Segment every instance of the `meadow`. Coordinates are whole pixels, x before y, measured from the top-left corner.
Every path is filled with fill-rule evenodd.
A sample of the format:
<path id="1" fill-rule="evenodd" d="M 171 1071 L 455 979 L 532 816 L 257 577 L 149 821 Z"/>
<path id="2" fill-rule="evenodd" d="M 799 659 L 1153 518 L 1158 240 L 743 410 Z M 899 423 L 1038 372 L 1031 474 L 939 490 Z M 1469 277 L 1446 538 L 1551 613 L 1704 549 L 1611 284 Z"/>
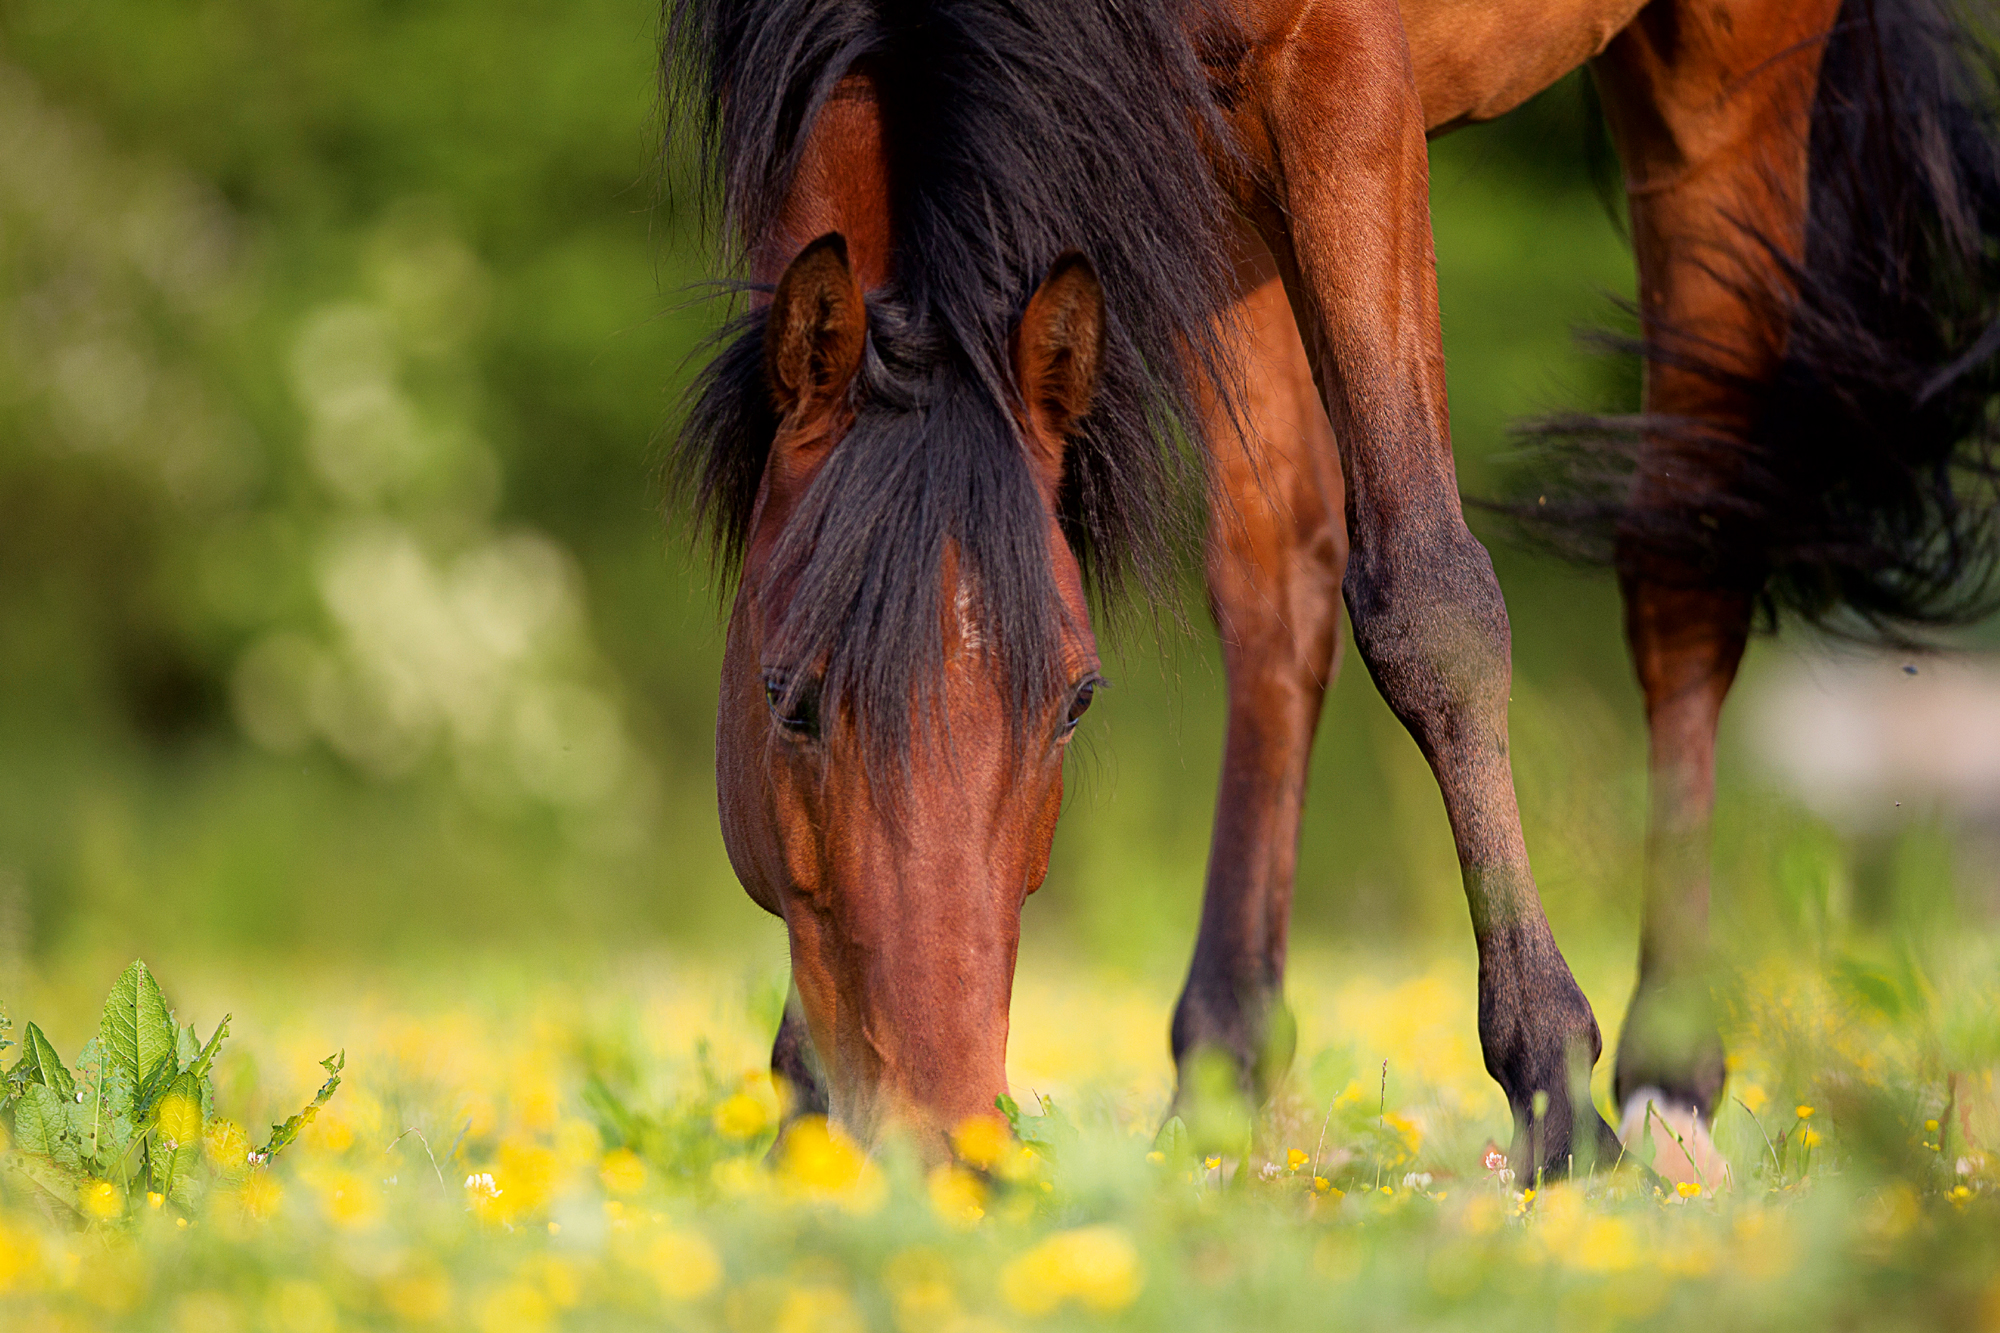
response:
<path id="1" fill-rule="evenodd" d="M 212 977 L 168 998 L 206 1035 L 220 993 L 239 1006 L 215 1066 L 197 1190 L 159 1191 L 141 1170 L 128 1190 L 115 1169 L 64 1205 L 10 1161 L 0 1222 L 0 1311 L 11 1328 L 213 1330 L 688 1328 L 796 1332 L 1283 1327 L 2000 1328 L 2000 1160 L 1980 1148 L 2000 1135 L 2000 1032 L 1990 944 L 1893 966 L 1850 953 L 1822 971 L 1774 958 L 1736 978 L 1729 1107 L 1717 1125 L 1729 1178 L 1670 1189 L 1636 1166 L 1537 1188 L 1498 1163 L 1506 1108 L 1478 1062 L 1466 960 L 1304 954 L 1290 991 L 1301 1025 L 1301 1066 L 1270 1109 L 1158 1135 L 1171 1077 L 1161 1039 L 1162 988 L 1081 969 L 1029 966 L 1019 987 L 1010 1065 L 1019 1141 L 984 1127 L 958 1135 L 959 1164 L 931 1168 L 893 1141 L 870 1157 L 821 1121 L 803 1121 L 771 1155 L 778 1103 L 762 1057 L 782 994 L 782 971 L 647 959 L 592 977 L 474 962 L 454 977 Z M 333 1042 L 346 1057 L 341 1083 L 289 1146 L 261 1164 L 244 1156 L 323 1081 Z"/>
<path id="2" fill-rule="evenodd" d="M 762 1071 L 786 986 L 782 933 L 735 885 L 715 825 L 712 740 L 719 590 L 657 482 L 660 441 L 722 310 L 703 296 L 715 242 L 659 141 L 649 0 L 18 0 L 0 8 L 0 1002 L 9 1020 L 0 1184 L 0 1325 L 32 1329 L 921 1329 L 1429 1327 L 2000 1328 L 2000 922 L 1989 814 L 1897 791 L 1857 813 L 1816 806 L 1759 748 L 1766 686 L 1816 669 L 1825 647 L 1784 635 L 1755 646 L 1722 739 L 1714 921 L 1733 1063 L 1716 1135 L 1731 1171 L 1689 1193 L 1656 1189 L 1640 1160 L 1570 1184 L 1514 1179 L 1491 1154 L 1510 1126 L 1477 1050 L 1472 937 L 1436 789 L 1411 741 L 1351 665 L 1327 700 L 1301 852 L 1289 997 L 1301 1034 L 1290 1081 L 1262 1113 L 1222 1101 L 1168 1129 L 1167 1020 L 1193 938 L 1221 742 L 1220 675 L 1195 592 L 1157 621 L 1102 607 L 1111 688 L 1080 731 L 1048 884 L 1029 902 L 1009 1054 L 1015 1137 L 962 1137 L 959 1166 L 935 1172 L 895 1142 L 872 1155 L 810 1123 L 771 1155 L 781 1094 Z M 1576 351 L 1573 327 L 1616 322 L 1631 258 L 1597 191 L 1589 106 L 1572 79 L 1504 121 L 1437 142 L 1432 185 L 1456 445 L 1468 495 L 1510 485 L 1515 419 L 1552 408 L 1635 406 L 1635 368 Z M 1520 552 L 1481 516 L 1514 620 L 1513 754 L 1527 834 L 1551 920 L 1613 1048 L 1634 971 L 1645 752 L 1609 580 Z M 107 1026 L 101 1008 L 135 956 L 152 964 L 165 998 Z"/>

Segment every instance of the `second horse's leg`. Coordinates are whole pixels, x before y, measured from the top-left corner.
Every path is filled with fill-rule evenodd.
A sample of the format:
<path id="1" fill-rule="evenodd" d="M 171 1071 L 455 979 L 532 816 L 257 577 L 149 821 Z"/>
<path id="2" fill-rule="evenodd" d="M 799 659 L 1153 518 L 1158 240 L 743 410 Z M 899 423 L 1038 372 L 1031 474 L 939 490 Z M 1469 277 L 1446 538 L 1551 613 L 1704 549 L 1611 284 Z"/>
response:
<path id="1" fill-rule="evenodd" d="M 1247 391 L 1236 422 L 1219 413 L 1209 424 L 1218 490 L 1208 541 L 1207 582 L 1228 676 L 1228 728 L 1199 935 L 1172 1027 L 1172 1045 L 1184 1098 L 1203 1052 L 1220 1052 L 1242 1090 L 1260 1101 L 1291 1062 L 1295 1032 L 1281 997 L 1288 923 L 1308 763 L 1323 699 L 1338 664 L 1340 585 L 1347 551 L 1337 454 L 1281 280 L 1262 244 L 1252 242 L 1240 267 L 1245 293 L 1235 313 Z"/>

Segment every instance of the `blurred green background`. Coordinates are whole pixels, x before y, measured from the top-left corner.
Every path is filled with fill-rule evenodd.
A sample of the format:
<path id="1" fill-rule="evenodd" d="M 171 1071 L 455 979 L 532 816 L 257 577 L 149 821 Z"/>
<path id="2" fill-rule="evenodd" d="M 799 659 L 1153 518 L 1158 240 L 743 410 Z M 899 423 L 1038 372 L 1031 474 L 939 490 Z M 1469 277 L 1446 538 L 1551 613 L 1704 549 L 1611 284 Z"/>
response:
<path id="1" fill-rule="evenodd" d="M 779 952 L 782 937 L 735 886 L 715 830 L 711 733 L 720 644 L 719 593 L 677 516 L 663 513 L 657 465 L 679 393 L 721 311 L 698 292 L 714 251 L 697 211 L 660 201 L 651 0 L 14 0 L 0 9 L 0 947 L 10 962 L 102 954 L 317 959 L 668 947 Z M 1434 145 L 1433 192 L 1455 431 L 1466 492 L 1497 490 L 1512 419 L 1552 407 L 1635 405 L 1636 372 L 1574 351 L 1572 328 L 1615 318 L 1607 295 L 1631 291 L 1631 258 L 1586 169 L 1589 119 L 1575 78 L 1508 119 Z M 1205 632 L 1156 641 L 1148 632 L 1114 644 L 1111 691 L 1088 722 L 1049 884 L 1027 909 L 1028 947 L 1146 972 L 1177 972 L 1191 944 L 1221 741 L 1221 678 Z M 1628 966 L 1635 924 L 1644 750 L 1610 582 L 1495 546 L 1516 632 L 1515 753 L 1529 836 L 1559 938 L 1597 942 Z M 1471 948 L 1442 809 L 1422 760 L 1351 660 L 1322 727 L 1297 894 L 1301 933 L 1367 947 L 1429 938 Z M 1825 909 L 1850 855 L 1835 835 L 1742 772 L 1733 739 L 1725 752 L 1721 918 L 1794 925 Z"/>

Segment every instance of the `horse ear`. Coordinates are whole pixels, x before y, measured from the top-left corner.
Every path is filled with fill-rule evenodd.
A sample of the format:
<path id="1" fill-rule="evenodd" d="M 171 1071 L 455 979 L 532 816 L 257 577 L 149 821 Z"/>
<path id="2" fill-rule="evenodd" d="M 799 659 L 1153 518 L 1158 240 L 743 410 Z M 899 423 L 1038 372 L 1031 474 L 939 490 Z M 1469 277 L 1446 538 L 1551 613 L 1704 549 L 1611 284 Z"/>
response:
<path id="1" fill-rule="evenodd" d="M 1016 333 L 1014 349 L 1016 375 L 1029 421 L 1031 446 L 1041 453 L 1040 461 L 1053 477 L 1060 479 L 1064 443 L 1090 409 L 1104 355 L 1105 315 L 1102 289 L 1089 259 L 1073 250 L 1059 257 L 1029 302 Z"/>
<path id="2" fill-rule="evenodd" d="M 865 344 L 866 314 L 864 297 L 849 264 L 845 238 L 833 231 L 812 242 L 793 259 L 778 283 L 767 317 L 765 340 L 766 372 L 780 417 L 822 410 L 836 399 L 859 369 Z"/>

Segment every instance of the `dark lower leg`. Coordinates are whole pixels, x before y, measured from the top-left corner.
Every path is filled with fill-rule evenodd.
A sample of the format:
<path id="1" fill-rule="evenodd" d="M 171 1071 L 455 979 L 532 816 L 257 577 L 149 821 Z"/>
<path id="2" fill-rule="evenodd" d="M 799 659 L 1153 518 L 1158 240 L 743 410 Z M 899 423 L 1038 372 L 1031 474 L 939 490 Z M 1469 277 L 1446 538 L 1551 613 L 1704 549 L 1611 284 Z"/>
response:
<path id="1" fill-rule="evenodd" d="M 1619 1045 L 1614 1088 L 1620 1105 L 1650 1089 L 1664 1102 L 1712 1116 L 1724 1082 L 1723 1052 L 1709 975 L 1708 949 L 1710 821 L 1714 792 L 1714 744 L 1721 708 L 1745 648 L 1751 607 L 1742 593 L 1677 588 L 1630 577 L 1624 581 L 1628 639 L 1645 697 L 1650 741 L 1650 798 L 1638 981 Z"/>
<path id="2" fill-rule="evenodd" d="M 1479 1028 L 1486 1067 L 1509 1098 L 1515 1129 L 1510 1159 L 1522 1179 L 1587 1169 L 1616 1157 L 1617 1139 L 1590 1101 L 1587 1082 L 1602 1045 L 1594 1015 L 1553 938 L 1531 871 L 1522 835 L 1507 746 L 1506 711 L 1510 667 L 1507 617 L 1485 553 L 1460 523 L 1429 539 L 1419 568 L 1427 566 L 1422 584 L 1373 569 L 1348 575 L 1348 599 L 1359 646 L 1382 692 L 1426 754 L 1438 779 L 1455 836 L 1479 957 Z"/>
<path id="3" fill-rule="evenodd" d="M 1230 685 L 1228 730 L 1199 935 L 1170 1033 L 1184 1093 L 1201 1052 L 1219 1052 L 1232 1071 L 1237 1089 L 1261 1101 L 1290 1065 L 1294 1033 L 1282 996 L 1289 913 L 1308 764 L 1321 705 L 1337 665 L 1340 585 L 1346 552 L 1337 451 L 1282 283 L 1262 243 L 1245 236 L 1239 266 L 1244 293 L 1230 328 L 1248 374 L 1237 419 L 1212 414 L 1209 432 L 1221 500 L 1211 522 L 1206 575 Z"/>
<path id="4" fill-rule="evenodd" d="M 1220 1050 L 1232 1061 L 1240 1088 L 1260 1101 L 1291 1064 L 1294 1032 L 1281 996 L 1300 818 L 1311 746 L 1331 652 L 1319 656 L 1319 677 L 1308 669 L 1280 673 L 1268 662 L 1253 672 L 1242 660 L 1249 654 L 1232 651 L 1230 673 L 1232 700 L 1222 786 L 1219 794 L 1200 929 L 1187 980 L 1175 1012 L 1171 1032 L 1173 1053 L 1185 1079 L 1187 1063 L 1203 1050 Z"/>

